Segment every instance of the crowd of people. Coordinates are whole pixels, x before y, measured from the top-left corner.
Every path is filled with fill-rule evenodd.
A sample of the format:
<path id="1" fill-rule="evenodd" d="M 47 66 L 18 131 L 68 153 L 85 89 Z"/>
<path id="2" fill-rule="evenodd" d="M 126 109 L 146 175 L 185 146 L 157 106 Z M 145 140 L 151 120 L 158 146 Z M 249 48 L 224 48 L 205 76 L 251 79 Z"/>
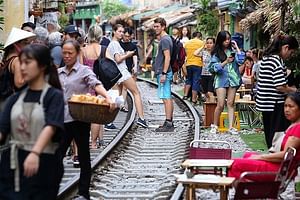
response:
<path id="1" fill-rule="evenodd" d="M 75 25 L 67 25 L 61 33 L 56 26 L 36 27 L 32 22 L 26 22 L 20 28 L 13 28 L 5 43 L 2 63 L 0 94 L 0 141 L 1 147 L 0 172 L 0 199 L 55 199 L 63 173 L 63 158 L 70 149 L 75 167 L 80 166 L 80 176 L 77 200 L 90 199 L 89 190 L 91 175 L 90 148 L 98 148 L 104 144 L 103 131 L 117 129 L 113 123 L 101 125 L 74 120 L 70 114 L 68 100 L 74 94 L 82 94 L 101 95 L 110 105 L 111 109 L 115 108 L 114 103 L 95 72 L 93 63 L 100 58 L 107 58 L 113 61 L 121 73 L 121 77 L 113 88 L 126 99 L 128 89 L 133 95 L 138 117 L 136 124 L 144 128 L 149 128 L 145 118 L 142 97 L 136 82 L 136 77 L 139 70 L 139 50 L 137 44 L 133 42 L 133 29 L 117 24 L 109 31 L 103 32 L 98 24 L 90 26 L 87 34 Z M 286 35 L 277 36 L 265 51 L 254 49 L 244 52 L 228 31 L 220 31 L 215 38 L 210 36 L 203 40 L 200 31 L 194 31 L 189 39 L 190 31 L 187 27 L 180 28 L 174 27 L 170 36 L 167 32 L 167 24 L 164 18 L 155 18 L 153 28 L 155 33 L 146 50 L 145 61 L 152 64 L 151 80 L 156 79 L 158 86 L 157 95 L 163 101 L 165 112 L 165 122 L 154 131 L 161 132 L 173 132 L 175 128 L 173 121 L 174 107 L 171 92 L 172 83 L 177 84 L 182 78 L 184 82 L 184 100 L 190 100 L 195 107 L 199 101 L 216 102 L 217 106 L 214 112 L 214 119 L 210 129 L 210 133 L 217 133 L 220 116 L 226 104 L 228 111 L 229 127 L 228 134 L 238 134 L 238 130 L 233 127 L 236 91 L 243 84 L 249 86 L 256 91 L 257 110 L 262 112 L 264 129 L 267 146 L 271 148 L 274 132 L 288 130 L 282 142 L 281 151 L 270 155 L 251 155 L 235 161 L 228 175 L 237 177 L 244 171 L 258 171 L 263 166 L 277 170 L 287 147 L 300 148 L 298 129 L 300 102 L 298 90 L 294 85 L 288 84 L 288 73 L 283 61 L 290 58 L 299 46 L 295 37 Z M 172 69 L 174 49 L 183 47 L 186 56 L 182 68 L 177 72 Z M 124 112 L 129 112 L 126 103 L 119 109 Z M 256 166 L 249 165 L 249 161 Z M 297 151 L 297 160 L 300 155 Z"/>

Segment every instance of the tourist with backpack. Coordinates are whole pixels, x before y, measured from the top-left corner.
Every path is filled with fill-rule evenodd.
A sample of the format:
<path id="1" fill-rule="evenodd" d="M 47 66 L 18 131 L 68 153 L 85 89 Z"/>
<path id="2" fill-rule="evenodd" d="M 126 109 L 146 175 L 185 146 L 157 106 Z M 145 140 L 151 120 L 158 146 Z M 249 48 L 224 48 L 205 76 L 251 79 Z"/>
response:
<path id="1" fill-rule="evenodd" d="M 103 46 L 99 44 L 100 41 L 103 34 L 101 27 L 97 25 L 94 25 L 89 28 L 87 35 L 87 39 L 88 43 L 83 49 L 82 47 L 82 54 L 81 52 L 83 63 L 83 64 L 87 66 L 91 69 L 94 70 L 94 64 L 97 59 L 105 57 L 106 47 Z M 103 145 L 104 145 L 103 134 L 103 125 L 91 123 L 91 148 L 94 149 Z M 91 89 L 90 93 L 95 96 L 95 91 Z M 98 143 L 97 144 L 97 139 L 99 139 Z"/>
<path id="2" fill-rule="evenodd" d="M 165 19 L 159 17 L 154 20 L 154 28 L 156 35 L 160 37 L 160 40 L 157 54 L 154 65 L 155 73 L 157 78 L 158 90 L 158 95 L 160 99 L 162 99 L 163 103 L 164 103 L 166 119 L 163 125 L 157 128 L 155 131 L 160 132 L 173 132 L 175 128 L 173 122 L 173 115 L 174 107 L 172 98 L 171 93 L 171 85 L 173 78 L 173 74 L 170 61 L 171 61 L 171 55 L 173 47 L 173 43 L 171 38 L 166 32 L 167 25 Z"/>
<path id="3" fill-rule="evenodd" d="M 12 28 L 12 29 L 5 43 L 4 48 L 4 55 L 2 61 L 3 64 L 1 68 L 0 79 L 0 111 L 2 111 L 5 99 L 16 91 L 20 90 L 25 84 L 24 80 L 21 74 L 19 57 L 18 56 L 20 52 L 25 46 L 29 44 L 36 35 L 30 32 L 26 31 L 16 28 Z"/>
<path id="4" fill-rule="evenodd" d="M 173 83 L 177 84 L 178 82 L 179 73 L 180 73 L 182 67 L 185 62 L 186 56 L 185 50 L 181 41 L 181 38 L 179 33 L 179 29 L 175 26 L 172 30 L 172 34 L 171 39 L 172 39 L 173 47 L 171 54 L 171 61 L 170 61 L 172 69 L 173 75 Z"/>
<path id="5" fill-rule="evenodd" d="M 116 24 L 113 28 L 113 37 L 112 41 L 108 45 L 106 53 L 106 57 L 110 59 L 115 62 L 122 76 L 118 81 L 119 87 L 119 92 L 120 96 L 122 93 L 122 89 L 123 85 L 133 94 L 134 98 L 135 105 L 137 110 L 138 116 L 137 124 L 145 128 L 149 127 L 148 126 L 145 119 L 144 118 L 144 113 L 141 96 L 139 90 L 135 81 L 132 77 L 131 73 L 128 70 L 126 63 L 126 59 L 133 56 L 136 53 L 133 51 L 127 51 L 126 53 L 122 47 L 121 48 L 120 41 L 123 37 L 124 33 L 124 29 L 122 25 L 118 24 Z"/>
<path id="6" fill-rule="evenodd" d="M 198 94 L 200 91 L 200 85 L 201 75 L 203 64 L 202 57 L 198 57 L 194 55 L 194 53 L 197 49 L 202 48 L 204 47 L 204 43 L 201 39 L 202 35 L 200 32 L 194 32 L 192 35 L 193 37 L 194 38 L 186 42 L 184 47 L 187 54 L 186 62 L 187 74 L 184 90 L 184 95 L 183 99 L 186 100 L 188 99 L 188 94 L 190 89 L 192 89 L 192 102 L 195 106 L 197 104 Z"/>

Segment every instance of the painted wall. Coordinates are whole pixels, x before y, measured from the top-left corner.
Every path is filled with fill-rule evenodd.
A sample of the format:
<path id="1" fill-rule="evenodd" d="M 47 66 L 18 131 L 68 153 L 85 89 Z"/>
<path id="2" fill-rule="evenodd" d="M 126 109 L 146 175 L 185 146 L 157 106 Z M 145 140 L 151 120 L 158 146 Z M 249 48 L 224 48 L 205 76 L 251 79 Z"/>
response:
<path id="1" fill-rule="evenodd" d="M 2 15 L 4 16 L 5 20 L 5 22 L 3 26 L 2 25 L 3 31 L 0 31 L 0 41 L 1 43 L 5 43 L 6 39 L 12 28 L 13 27 L 21 27 L 22 23 L 24 23 L 24 13 L 25 1 L 29 1 L 27 0 L 5 0 L 4 3 L 4 7 L 3 9 L 4 11 Z"/>

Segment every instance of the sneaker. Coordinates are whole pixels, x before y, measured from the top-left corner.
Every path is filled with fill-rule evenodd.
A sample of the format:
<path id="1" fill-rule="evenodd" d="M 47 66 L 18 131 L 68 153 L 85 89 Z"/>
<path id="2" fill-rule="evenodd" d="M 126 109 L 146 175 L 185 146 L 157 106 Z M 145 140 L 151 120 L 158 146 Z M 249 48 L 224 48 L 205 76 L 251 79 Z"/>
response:
<path id="1" fill-rule="evenodd" d="M 73 166 L 75 167 L 79 167 L 79 161 L 78 156 L 74 156 L 73 161 Z"/>
<path id="2" fill-rule="evenodd" d="M 76 196 L 72 199 L 75 200 L 88 200 L 88 199 L 81 195 L 77 196 Z"/>
<path id="3" fill-rule="evenodd" d="M 148 126 L 145 119 L 138 118 L 137 123 L 139 125 L 145 128 L 148 128 Z"/>
<path id="4" fill-rule="evenodd" d="M 128 112 L 128 110 L 124 105 L 120 110 L 120 111 L 124 112 Z"/>
<path id="5" fill-rule="evenodd" d="M 98 145 L 99 147 L 104 146 L 105 146 L 105 143 L 103 139 L 102 139 L 98 141 Z"/>
<path id="6" fill-rule="evenodd" d="M 182 100 L 183 99 L 184 100 L 188 100 L 188 96 L 183 96 Z"/>
<path id="7" fill-rule="evenodd" d="M 232 128 L 229 129 L 228 133 L 234 135 L 238 135 L 239 133 L 237 129 L 232 127 Z"/>
<path id="8" fill-rule="evenodd" d="M 104 130 L 108 131 L 112 131 L 117 129 L 117 127 L 112 123 L 108 124 L 107 123 L 104 127 Z"/>
<path id="9" fill-rule="evenodd" d="M 212 134 L 216 134 L 218 131 L 218 126 L 217 126 L 213 124 L 211 124 L 210 134 L 211 133 Z"/>
<path id="10" fill-rule="evenodd" d="M 175 128 L 173 124 L 173 122 L 165 121 L 163 125 L 164 126 L 160 126 L 156 129 L 154 130 L 157 132 L 172 132 L 176 129 Z"/>

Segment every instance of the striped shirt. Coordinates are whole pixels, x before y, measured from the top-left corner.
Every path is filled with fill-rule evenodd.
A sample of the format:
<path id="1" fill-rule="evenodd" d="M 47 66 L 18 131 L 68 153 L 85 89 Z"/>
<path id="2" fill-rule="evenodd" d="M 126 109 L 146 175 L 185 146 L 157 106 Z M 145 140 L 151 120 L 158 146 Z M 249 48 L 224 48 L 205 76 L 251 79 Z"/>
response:
<path id="1" fill-rule="evenodd" d="M 275 104 L 280 104 L 284 103 L 285 94 L 277 90 L 276 87 L 286 85 L 287 83 L 287 76 L 286 67 L 284 64 L 282 59 L 277 55 L 273 55 L 264 57 L 261 63 L 259 71 L 259 75 L 257 83 L 257 88 L 256 107 L 258 111 L 274 111 Z"/>

